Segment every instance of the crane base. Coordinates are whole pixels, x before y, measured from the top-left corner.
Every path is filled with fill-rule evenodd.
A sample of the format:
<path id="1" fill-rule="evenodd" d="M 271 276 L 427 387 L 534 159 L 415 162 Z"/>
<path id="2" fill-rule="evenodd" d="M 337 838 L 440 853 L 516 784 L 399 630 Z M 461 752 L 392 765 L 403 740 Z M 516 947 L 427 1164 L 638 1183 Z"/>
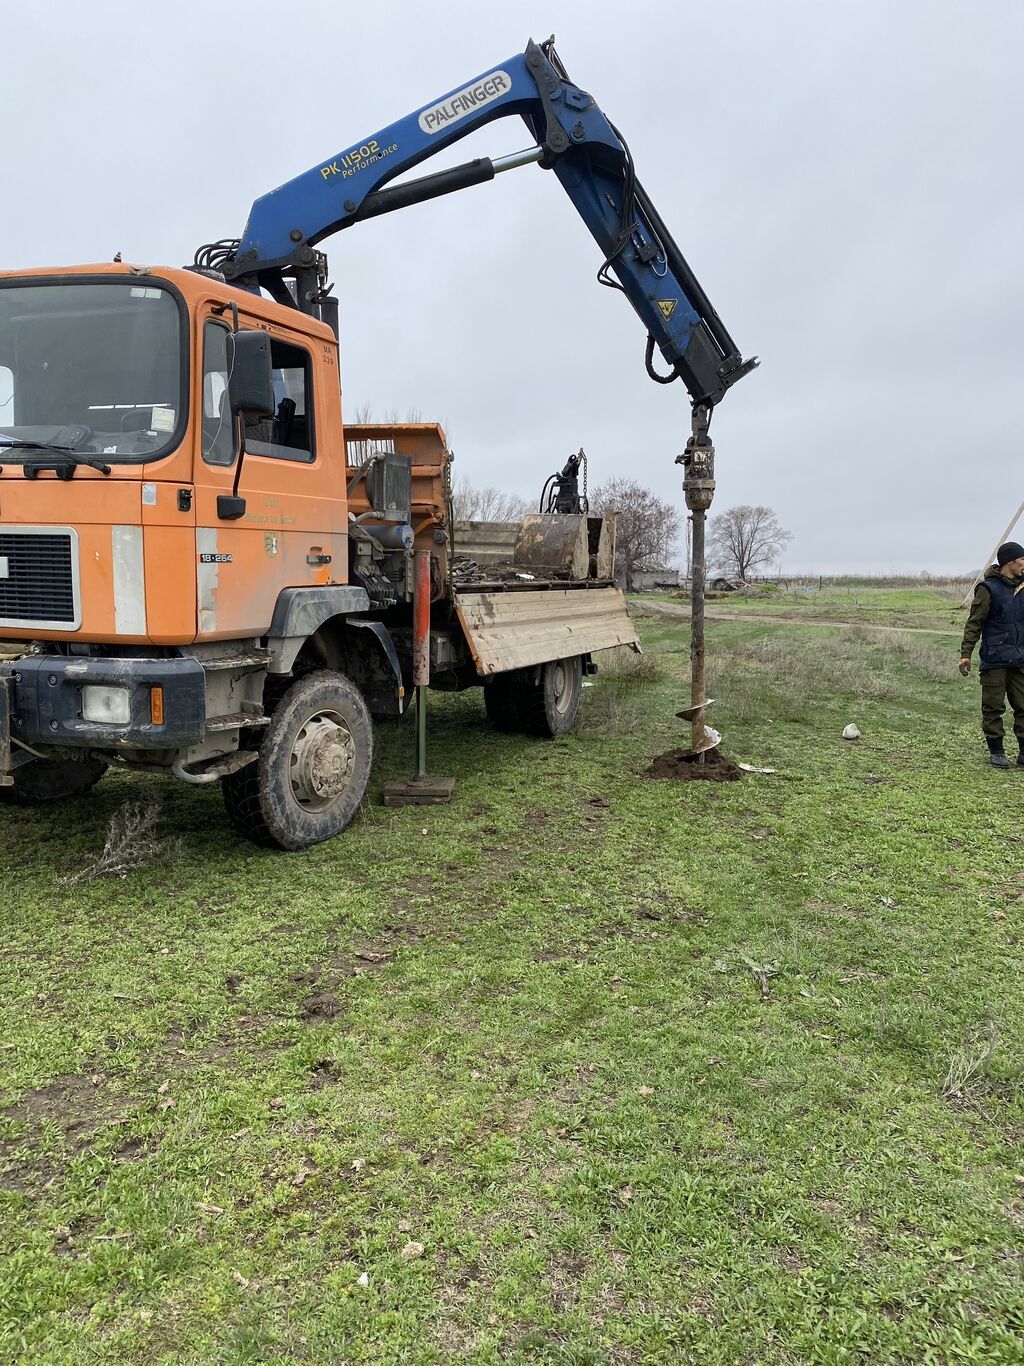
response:
<path id="1" fill-rule="evenodd" d="M 417 778 L 390 781 L 383 786 L 383 801 L 385 806 L 396 807 L 411 805 L 433 805 L 446 804 L 451 801 L 455 779 L 443 779 L 425 775 Z"/>

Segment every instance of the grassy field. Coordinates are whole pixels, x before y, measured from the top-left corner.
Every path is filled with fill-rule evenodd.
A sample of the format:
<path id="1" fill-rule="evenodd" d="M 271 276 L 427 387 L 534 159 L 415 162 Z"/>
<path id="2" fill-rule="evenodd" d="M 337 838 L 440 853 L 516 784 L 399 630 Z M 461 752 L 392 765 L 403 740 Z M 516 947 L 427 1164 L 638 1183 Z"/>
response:
<path id="1" fill-rule="evenodd" d="M 684 626 L 644 621 L 645 659 L 619 663 L 587 689 L 579 734 L 551 745 L 488 731 L 478 693 L 432 702 L 432 769 L 458 779 L 450 808 L 384 810 L 379 783 L 410 768 L 411 726 L 383 731 L 373 801 L 344 838 L 297 857 L 258 852 L 231 838 L 217 795 L 137 776 L 108 778 L 92 797 L 46 813 L 3 811 L 4 932 L 0 1058 L 0 1360 L 29 1363 L 681 1363 L 1024 1362 L 1024 1056 L 1022 772 L 999 773 L 982 764 L 976 679 L 960 681 L 950 640 L 738 621 L 712 626 L 716 715 L 730 757 L 778 770 L 730 784 L 653 782 L 644 775 L 652 756 L 679 743 L 689 648 Z M 153 793 L 162 801 L 161 835 L 181 837 L 180 856 L 119 878 L 62 882 L 97 856 L 115 810 Z M 839 738 L 849 720 L 864 733 L 856 744 Z"/>
<path id="2" fill-rule="evenodd" d="M 962 604 L 970 586 L 969 580 L 950 580 L 931 586 L 912 580 L 894 587 L 870 580 L 824 580 L 790 585 L 760 584 L 752 587 L 750 593 L 723 593 L 712 595 L 709 606 L 716 614 L 737 614 L 781 617 L 789 620 L 870 625 L 960 633 L 966 612 Z M 679 601 L 668 594 L 652 595 L 666 601 Z"/>

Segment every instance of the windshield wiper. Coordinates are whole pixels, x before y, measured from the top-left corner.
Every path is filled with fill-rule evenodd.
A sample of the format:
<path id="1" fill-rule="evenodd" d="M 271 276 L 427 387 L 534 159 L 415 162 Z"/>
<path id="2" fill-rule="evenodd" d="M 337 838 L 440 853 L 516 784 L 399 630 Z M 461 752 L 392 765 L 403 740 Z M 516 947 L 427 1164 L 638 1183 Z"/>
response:
<path id="1" fill-rule="evenodd" d="M 97 458 L 80 453 L 72 447 L 49 443 L 43 443 L 27 440 L 0 438 L 0 447 L 11 449 L 41 451 L 51 453 L 59 453 L 61 459 L 52 463 L 40 462 L 26 462 L 24 468 L 25 478 L 35 478 L 41 471 L 52 470 L 65 480 L 73 477 L 74 469 L 81 464 L 97 470 L 107 476 L 111 474 L 111 467 Z"/>

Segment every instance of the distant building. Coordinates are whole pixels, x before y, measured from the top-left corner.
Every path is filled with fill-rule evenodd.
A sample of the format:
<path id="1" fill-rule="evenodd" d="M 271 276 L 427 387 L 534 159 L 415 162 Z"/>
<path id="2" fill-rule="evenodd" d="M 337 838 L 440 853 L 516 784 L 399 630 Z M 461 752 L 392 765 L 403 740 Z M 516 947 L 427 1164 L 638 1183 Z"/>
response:
<path id="1" fill-rule="evenodd" d="M 680 585 L 681 577 L 679 569 L 666 566 L 656 566 L 645 570 L 634 570 L 630 576 L 629 591 L 634 592 L 659 591 L 675 591 Z"/>

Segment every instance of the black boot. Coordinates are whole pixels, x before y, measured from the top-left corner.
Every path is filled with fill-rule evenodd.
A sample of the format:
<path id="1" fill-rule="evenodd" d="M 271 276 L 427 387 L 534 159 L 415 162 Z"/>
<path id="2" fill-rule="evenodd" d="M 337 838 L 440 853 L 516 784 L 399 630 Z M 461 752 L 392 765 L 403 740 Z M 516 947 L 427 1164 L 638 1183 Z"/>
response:
<path id="1" fill-rule="evenodd" d="M 1004 752 L 1003 741 L 1000 739 L 991 739 L 987 741 L 990 756 L 989 761 L 992 766 L 1002 769 L 1009 769 L 1010 763 Z"/>
<path id="2" fill-rule="evenodd" d="M 1024 768 L 1024 747 L 1022 747 L 1019 754 L 1016 762 L 1016 766 L 1020 768 Z"/>

